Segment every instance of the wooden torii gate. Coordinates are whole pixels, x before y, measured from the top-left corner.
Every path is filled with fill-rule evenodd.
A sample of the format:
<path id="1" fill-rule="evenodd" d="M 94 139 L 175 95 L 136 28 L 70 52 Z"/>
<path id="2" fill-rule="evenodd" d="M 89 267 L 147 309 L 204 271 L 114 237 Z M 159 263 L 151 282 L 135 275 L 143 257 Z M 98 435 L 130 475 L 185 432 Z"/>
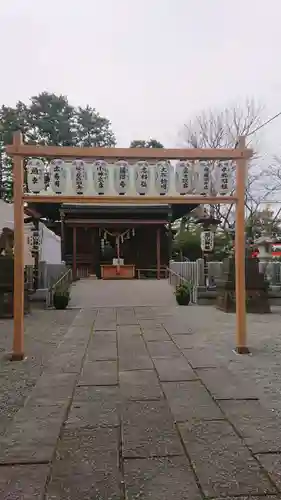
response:
<path id="1" fill-rule="evenodd" d="M 24 360 L 24 348 L 24 202 L 49 203 L 88 203 L 149 204 L 235 204 L 236 210 L 235 255 L 236 265 L 236 350 L 240 355 L 248 352 L 246 329 L 245 256 L 245 209 L 244 204 L 247 161 L 252 157 L 252 150 L 246 148 L 245 138 L 241 136 L 236 149 L 181 149 L 119 148 L 90 148 L 24 145 L 21 132 L 15 132 L 13 136 L 13 144 L 6 147 L 6 152 L 13 160 L 14 212 L 14 321 L 12 360 Z M 185 194 L 176 192 L 168 193 L 148 193 L 118 194 L 97 193 L 97 191 L 76 194 L 48 192 L 33 194 L 24 191 L 24 161 L 28 158 L 36 158 L 72 160 L 97 161 L 101 163 L 110 162 L 125 163 L 135 161 L 143 164 L 152 162 L 155 169 L 155 161 L 164 163 L 170 160 L 178 160 L 184 162 L 194 161 L 205 162 L 218 162 L 218 168 L 227 161 L 231 161 L 235 164 L 236 172 L 236 183 L 233 196 L 228 194 L 212 196 L 208 194 Z"/>

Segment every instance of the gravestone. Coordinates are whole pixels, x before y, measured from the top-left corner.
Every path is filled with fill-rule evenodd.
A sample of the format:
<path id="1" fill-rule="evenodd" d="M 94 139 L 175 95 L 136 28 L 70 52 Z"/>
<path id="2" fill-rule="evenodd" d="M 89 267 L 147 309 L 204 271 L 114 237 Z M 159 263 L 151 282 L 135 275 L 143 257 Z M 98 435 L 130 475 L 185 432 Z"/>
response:
<path id="1" fill-rule="evenodd" d="M 246 256 L 245 263 L 246 298 L 246 311 L 249 313 L 257 313 L 261 314 L 270 313 L 270 308 L 268 294 L 268 284 L 265 279 L 264 274 L 259 271 L 259 267 L 258 260 Z M 232 257 L 223 261 L 222 276 L 221 278 L 217 280 L 217 294 L 216 307 L 225 312 L 236 312 L 235 279 L 235 259 Z"/>
<path id="2" fill-rule="evenodd" d="M 13 318 L 13 309 L 14 277 L 14 260 L 12 256 L 4 256 L 0 255 L 0 318 Z M 24 293 L 24 312 L 27 313 L 29 312 L 29 296 L 28 285 L 26 282 Z"/>

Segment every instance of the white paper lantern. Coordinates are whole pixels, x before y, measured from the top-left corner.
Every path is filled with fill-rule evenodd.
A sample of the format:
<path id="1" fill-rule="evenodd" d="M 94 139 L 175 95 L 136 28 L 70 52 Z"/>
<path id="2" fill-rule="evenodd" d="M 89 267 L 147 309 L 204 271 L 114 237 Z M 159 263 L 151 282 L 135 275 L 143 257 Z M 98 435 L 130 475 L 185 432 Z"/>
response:
<path id="1" fill-rule="evenodd" d="M 225 161 L 227 162 L 219 162 L 217 169 L 217 190 L 219 194 L 224 195 L 230 192 L 232 188 L 232 174 L 231 167 L 229 161 Z"/>
<path id="2" fill-rule="evenodd" d="M 28 189 L 31 193 L 38 194 L 45 189 L 45 179 L 44 164 L 42 160 L 38 159 L 30 159 L 27 164 L 27 185 Z"/>
<path id="3" fill-rule="evenodd" d="M 85 162 L 82 160 L 74 160 L 72 163 L 72 180 L 73 188 L 77 195 L 83 195 L 87 188 L 87 171 Z"/>
<path id="4" fill-rule="evenodd" d="M 214 233 L 211 231 L 203 231 L 200 236 L 201 244 L 201 248 L 203 252 L 210 252 L 213 250 L 214 246 Z"/>
<path id="5" fill-rule="evenodd" d="M 192 165 L 190 162 L 186 161 L 179 161 L 176 166 L 175 175 L 175 182 L 176 190 L 179 194 L 183 195 L 192 192 Z"/>
<path id="6" fill-rule="evenodd" d="M 141 195 L 144 195 L 148 193 L 151 181 L 151 169 L 147 161 L 140 161 L 138 162 L 137 162 L 134 168 L 135 178 L 135 188 L 137 193 Z"/>
<path id="7" fill-rule="evenodd" d="M 114 187 L 116 191 L 119 195 L 125 195 L 128 190 L 129 190 L 130 182 L 129 166 L 128 162 L 124 161 L 119 161 L 115 163 L 114 168 Z"/>
<path id="8" fill-rule="evenodd" d="M 53 191 L 58 194 L 64 193 L 66 189 L 67 175 L 66 168 L 67 168 L 63 160 L 59 159 L 56 159 L 51 161 L 50 166 L 50 186 L 52 190 Z"/>
<path id="9" fill-rule="evenodd" d="M 166 195 L 169 191 L 170 187 L 171 173 L 171 169 L 170 164 L 166 161 L 159 161 L 161 162 L 157 162 L 155 172 L 155 188 L 157 192 L 161 195 Z"/>
<path id="10" fill-rule="evenodd" d="M 210 165 L 206 162 L 203 161 L 199 163 L 198 170 L 198 179 L 196 189 L 197 194 L 209 194 L 210 190 L 211 174 L 211 170 Z"/>
<path id="11" fill-rule="evenodd" d="M 100 195 L 105 195 L 108 190 L 109 184 L 109 168 L 107 162 L 103 160 L 96 160 L 93 165 L 93 171 L 94 188 L 97 194 Z"/>

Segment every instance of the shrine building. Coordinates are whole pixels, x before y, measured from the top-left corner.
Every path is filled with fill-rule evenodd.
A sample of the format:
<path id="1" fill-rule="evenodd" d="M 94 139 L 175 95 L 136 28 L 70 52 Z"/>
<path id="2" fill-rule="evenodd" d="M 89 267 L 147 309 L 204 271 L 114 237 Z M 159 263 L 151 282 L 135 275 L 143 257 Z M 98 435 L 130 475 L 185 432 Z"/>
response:
<path id="1" fill-rule="evenodd" d="M 72 267 L 74 277 L 82 277 L 95 276 L 102 279 L 165 278 L 172 250 L 172 223 L 193 209 L 194 205 L 181 204 L 173 205 L 160 205 L 135 204 L 129 205 L 107 204 L 39 204 L 33 203 L 28 205 L 35 218 L 43 218 L 46 225 L 61 237 L 61 246 L 62 258 L 68 266 Z"/>

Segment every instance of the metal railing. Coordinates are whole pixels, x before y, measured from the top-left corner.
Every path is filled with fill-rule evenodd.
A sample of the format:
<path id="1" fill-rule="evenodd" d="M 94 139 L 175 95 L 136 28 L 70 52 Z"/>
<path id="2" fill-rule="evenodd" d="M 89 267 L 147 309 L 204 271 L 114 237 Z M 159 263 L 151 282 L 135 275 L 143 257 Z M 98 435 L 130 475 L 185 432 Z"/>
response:
<path id="1" fill-rule="evenodd" d="M 143 275 L 145 280 L 146 276 L 147 275 L 156 279 L 158 271 L 157 268 L 137 268 L 136 271 L 136 275 L 138 279 L 142 279 Z M 160 272 L 160 278 L 165 279 L 167 279 L 168 275 L 167 268 L 166 266 L 161 266 L 159 270 Z"/>
<path id="2" fill-rule="evenodd" d="M 34 270 L 33 266 L 25 266 L 25 271 L 24 269 L 25 277 L 25 282 L 28 283 L 28 288 L 31 292 L 34 288 Z"/>
<path id="3" fill-rule="evenodd" d="M 64 287 L 69 288 L 73 280 L 72 271 L 71 267 L 48 289 L 46 300 L 46 307 L 48 308 L 53 307 L 53 301 L 54 295 L 57 289 L 61 287 Z"/>
<path id="4" fill-rule="evenodd" d="M 175 272 L 169 268 L 167 268 L 168 276 L 168 280 L 171 286 L 173 286 L 175 290 L 177 288 L 176 287 L 180 285 L 189 282 L 190 284 L 189 280 L 188 280 L 179 274 Z M 191 291 L 190 298 L 192 303 L 197 303 L 197 288 L 194 284 Z"/>

